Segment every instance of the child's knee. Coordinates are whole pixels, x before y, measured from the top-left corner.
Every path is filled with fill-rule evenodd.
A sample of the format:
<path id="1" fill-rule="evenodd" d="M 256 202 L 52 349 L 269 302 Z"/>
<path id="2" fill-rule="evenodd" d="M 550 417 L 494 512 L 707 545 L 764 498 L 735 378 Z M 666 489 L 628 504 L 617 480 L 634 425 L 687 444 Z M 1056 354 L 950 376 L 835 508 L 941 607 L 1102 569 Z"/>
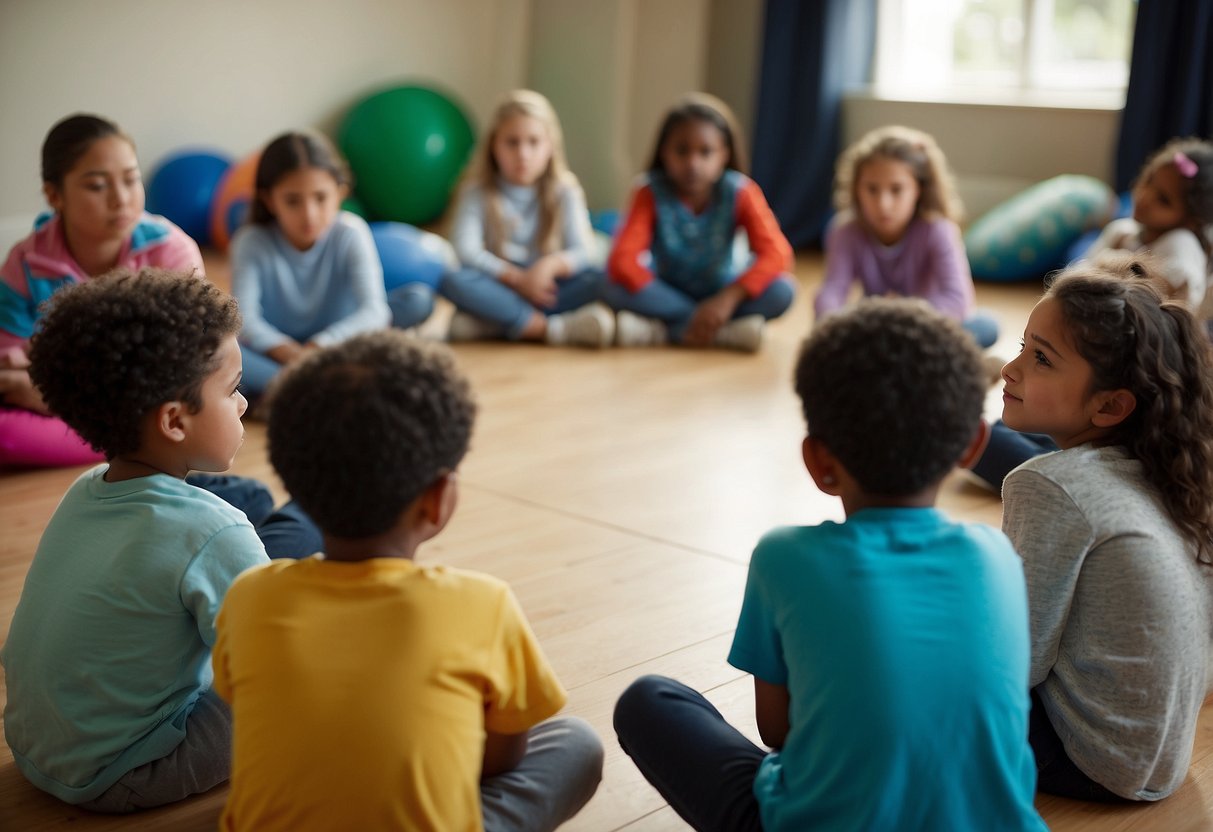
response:
<path id="1" fill-rule="evenodd" d="M 622 737 L 635 730 L 643 730 L 643 727 L 660 706 L 660 700 L 681 684 L 661 675 L 646 675 L 638 678 L 629 685 L 621 695 L 614 709 L 613 724 L 617 734 Z"/>

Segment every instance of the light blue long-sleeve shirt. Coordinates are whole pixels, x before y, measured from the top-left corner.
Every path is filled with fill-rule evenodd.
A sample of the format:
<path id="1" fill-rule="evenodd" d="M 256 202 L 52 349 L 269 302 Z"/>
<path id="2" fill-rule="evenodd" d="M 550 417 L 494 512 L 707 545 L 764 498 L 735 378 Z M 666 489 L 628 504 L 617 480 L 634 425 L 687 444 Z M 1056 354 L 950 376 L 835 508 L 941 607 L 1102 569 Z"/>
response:
<path id="1" fill-rule="evenodd" d="M 263 353 L 292 339 L 301 343 L 310 341 L 320 346 L 336 344 L 357 334 L 389 326 L 391 315 L 386 299 L 381 261 L 367 222 L 350 212 L 340 212 L 331 228 L 307 252 L 296 249 L 276 225 L 248 225 L 237 231 L 232 244 L 232 287 L 245 323 L 239 339 L 245 346 Z"/>
<path id="2" fill-rule="evenodd" d="M 485 192 L 478 184 L 467 185 L 460 193 L 451 234 L 453 246 L 462 264 L 496 276 L 510 265 L 525 267 L 539 259 L 539 196 L 537 187 L 512 185 L 500 180 L 498 184 L 507 239 L 501 257 L 488 250 L 486 245 Z M 593 237 L 583 192 L 575 182 L 567 182 L 560 185 L 558 222 L 560 227 L 561 253 L 567 260 L 572 274 L 585 269 L 591 261 Z"/>

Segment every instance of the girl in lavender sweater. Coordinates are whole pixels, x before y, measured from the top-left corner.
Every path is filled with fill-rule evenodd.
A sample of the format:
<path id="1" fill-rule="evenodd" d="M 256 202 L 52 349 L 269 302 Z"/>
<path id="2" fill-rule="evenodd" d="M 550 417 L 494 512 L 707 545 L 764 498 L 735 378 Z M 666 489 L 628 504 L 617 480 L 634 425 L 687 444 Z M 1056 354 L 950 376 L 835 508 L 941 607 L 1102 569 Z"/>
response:
<path id="1" fill-rule="evenodd" d="M 846 305 L 853 283 L 858 282 L 866 296 L 903 296 L 923 298 L 937 310 L 961 323 L 982 347 L 991 346 L 998 338 L 998 324 L 992 316 L 975 310 L 973 282 L 957 221 L 962 211 L 943 153 L 930 135 L 906 127 L 890 126 L 870 132 L 841 154 L 836 169 L 835 204 L 839 211 L 826 234 L 826 277 L 814 305 L 818 320 Z"/>

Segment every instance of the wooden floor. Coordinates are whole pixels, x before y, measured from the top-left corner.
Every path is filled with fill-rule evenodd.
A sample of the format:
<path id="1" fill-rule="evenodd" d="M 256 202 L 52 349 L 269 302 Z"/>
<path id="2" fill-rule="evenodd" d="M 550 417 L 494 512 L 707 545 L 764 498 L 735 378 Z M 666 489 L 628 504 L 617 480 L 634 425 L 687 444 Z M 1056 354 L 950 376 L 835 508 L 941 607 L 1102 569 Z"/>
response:
<path id="1" fill-rule="evenodd" d="M 591 352 L 528 346 L 458 345 L 455 352 L 478 393 L 480 416 L 461 476 L 462 503 L 448 531 L 422 549 L 419 559 L 484 570 L 511 582 L 548 655 L 571 694 L 567 711 L 591 721 L 608 749 L 604 779 L 595 798 L 566 829 L 648 831 L 686 828 L 619 749 L 609 723 L 617 695 L 633 678 L 648 671 L 672 675 L 703 691 L 728 717 L 755 739 L 751 681 L 724 661 L 739 609 L 749 552 L 761 533 L 778 524 L 806 524 L 843 517 L 839 503 L 816 492 L 799 461 L 803 425 L 790 381 L 797 345 L 809 327 L 812 293 L 820 274 L 820 259 L 810 254 L 797 263 L 803 291 L 790 313 L 772 325 L 763 352 L 754 356 L 669 349 Z M 213 829 L 226 794 L 226 786 L 177 806 L 126 818 L 89 815 L 38 792 L 17 773 L 7 746 L 0 746 L 0 829 Z M 1191 774 L 1179 793 L 1160 805 L 1111 809 L 1044 797 L 1038 805 L 1056 830 L 1196 830 L 1213 828 L 1213 709 L 1205 708 Z M 80 469 L 0 473 L 0 640 L 4 639 L 35 544 L 59 497 Z M 1032 286 L 982 286 L 978 301 L 999 316 L 1005 332 L 994 353 L 1011 356 L 1037 291 Z M 999 524 L 1001 507 L 995 495 L 957 473 L 944 486 L 940 505 L 958 518 Z M 266 460 L 264 425 L 251 422 L 234 471 L 278 485 Z M 219 284 L 227 283 L 226 262 L 210 257 L 207 271 Z"/>

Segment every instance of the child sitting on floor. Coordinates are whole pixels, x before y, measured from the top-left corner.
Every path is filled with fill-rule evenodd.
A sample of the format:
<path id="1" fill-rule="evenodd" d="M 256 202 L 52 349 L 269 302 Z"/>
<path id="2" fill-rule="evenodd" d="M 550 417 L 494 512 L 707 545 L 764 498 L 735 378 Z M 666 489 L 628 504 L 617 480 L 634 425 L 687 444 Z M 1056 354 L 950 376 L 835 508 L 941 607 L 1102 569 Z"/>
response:
<path id="1" fill-rule="evenodd" d="M 703 93 L 691 93 L 671 107 L 662 120 L 648 170 L 637 185 L 608 261 L 609 280 L 603 296 L 618 312 L 616 343 L 625 347 L 676 344 L 697 347 L 715 346 L 752 353 L 760 348 L 766 321 L 782 315 L 792 303 L 796 287 L 791 275 L 792 251 L 759 186 L 746 175 L 747 163 L 735 117 L 723 101 Z M 748 250 L 740 257 L 735 244 L 737 232 L 744 229 Z"/>
<path id="2" fill-rule="evenodd" d="M 795 383 L 809 427 L 801 452 L 810 475 L 822 491 L 841 498 L 846 522 L 776 529 L 762 538 L 753 554 L 729 663 L 753 675 L 758 732 L 771 751 L 758 747 L 729 724 L 699 692 L 668 678 L 647 676 L 632 684 L 616 705 L 615 724 L 621 746 L 676 811 L 696 829 L 1044 830 L 1033 804 L 1035 773 L 1027 736 L 1028 605 L 1020 562 L 1005 535 L 983 525 L 954 523 L 933 507 L 942 481 L 955 465 L 971 460 L 984 437 L 981 413 L 985 391 L 978 348 L 960 326 L 917 301 L 881 299 L 863 302 L 818 324 L 802 350 Z"/>
<path id="3" fill-rule="evenodd" d="M 419 546 L 442 532 L 457 505 L 457 468 L 467 449 L 475 412 L 468 384 L 456 370 L 447 348 L 416 341 L 396 330 L 359 336 L 308 357 L 282 379 L 269 420 L 270 458 L 286 486 L 324 531 L 324 555 L 249 571 L 232 588 L 220 614 L 214 661 L 216 690 L 231 703 L 235 722 L 234 782 L 222 823 L 227 830 L 428 828 L 432 829 L 550 830 L 571 817 L 592 797 L 601 775 L 602 747 L 592 728 L 576 718 L 550 719 L 567 699 L 507 584 L 484 574 L 413 561 Z"/>
<path id="4" fill-rule="evenodd" d="M 593 240 L 581 185 L 566 162 L 561 126 L 553 106 L 542 94 L 529 90 L 515 90 L 505 94 L 496 107 L 481 147 L 457 196 L 451 237 L 462 267 L 444 276 L 440 292 L 457 306 L 449 330 L 449 340 L 507 339 L 598 348 L 609 346 L 614 335 L 614 317 L 598 301 L 605 276 L 592 265 Z"/>
<path id="5" fill-rule="evenodd" d="M 46 528 L 32 561 L 2 654 L 8 694 L 3 727 L 17 766 L 33 784 L 65 801 L 97 811 L 126 812 L 173 802 L 226 781 L 230 764 L 230 714 L 210 689 L 209 652 L 219 603 L 237 573 L 268 560 L 262 541 L 241 509 L 184 480 L 188 471 L 226 471 L 243 440 L 240 351 L 236 339 L 241 319 L 234 300 L 207 281 L 189 275 L 148 269 L 136 275 L 122 270 L 56 292 L 31 344 L 31 376 L 50 408 L 109 461 L 81 475 L 65 495 Z M 298 531 L 296 555 L 307 553 L 307 525 L 279 515 L 269 524 L 280 538 L 285 527 Z M 227 482 L 228 495 L 242 491 Z"/>
<path id="6" fill-rule="evenodd" d="M 1023 558 L 1030 605 L 1032 710 L 1030 740 L 1036 755 L 1040 790 L 1076 799 L 1159 801 L 1180 787 L 1187 774 L 1209 678 L 1213 595 L 1213 363 L 1207 338 L 1183 303 L 1162 300 L 1148 262 L 1133 254 L 1105 255 L 1068 268 L 1053 282 L 1026 322 L 1022 353 L 1004 367 L 1003 421 L 1012 429 L 1044 434 L 1061 450 L 1029 460 L 1010 473 L 1003 484 L 1004 529 Z"/>
<path id="7" fill-rule="evenodd" d="M 961 204 L 942 150 L 931 135 L 899 125 L 874 129 L 848 148 L 838 159 L 834 198 L 839 213 L 829 226 L 825 242 L 826 260 L 824 281 L 814 303 L 818 320 L 845 306 L 852 286 L 858 282 L 865 296 L 904 296 L 924 299 L 943 314 L 961 323 L 982 348 L 991 346 L 998 338 L 998 323 L 990 314 L 974 309 L 975 292 L 963 241 L 957 224 L 961 215 Z"/>
<path id="8" fill-rule="evenodd" d="M 202 273 L 202 259 L 197 244 L 169 220 L 145 212 L 145 192 L 133 140 L 115 124 L 96 115 L 76 114 L 60 120 L 49 131 L 41 148 L 42 191 L 52 211 L 37 218 L 33 232 L 13 247 L 0 268 L 0 466 L 65 466 L 98 463 L 103 458 L 49 409 L 30 379 L 26 347 L 41 317 L 40 304 L 62 287 L 80 283 L 119 267 L 137 270 L 147 266 Z"/>

